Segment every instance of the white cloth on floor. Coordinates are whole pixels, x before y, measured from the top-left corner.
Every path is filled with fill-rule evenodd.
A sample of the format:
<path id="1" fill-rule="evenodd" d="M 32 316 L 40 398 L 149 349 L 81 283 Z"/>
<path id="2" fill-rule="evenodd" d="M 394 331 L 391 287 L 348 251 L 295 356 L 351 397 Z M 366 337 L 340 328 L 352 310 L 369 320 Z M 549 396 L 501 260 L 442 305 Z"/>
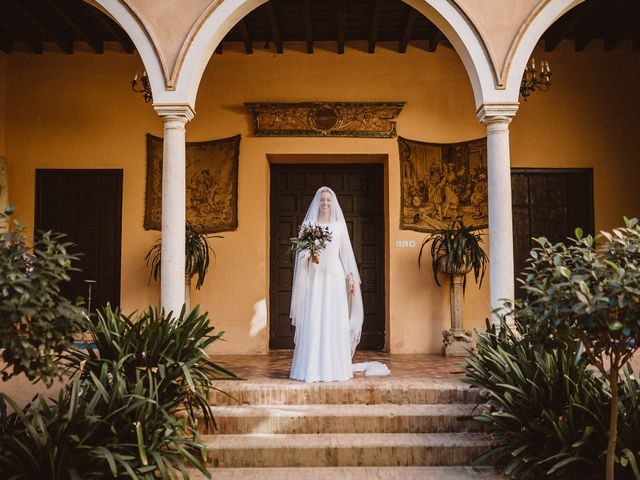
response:
<path id="1" fill-rule="evenodd" d="M 385 376 L 390 374 L 390 369 L 385 364 L 378 361 L 372 361 L 366 362 L 352 364 L 352 368 L 353 372 L 364 372 L 365 376 Z"/>

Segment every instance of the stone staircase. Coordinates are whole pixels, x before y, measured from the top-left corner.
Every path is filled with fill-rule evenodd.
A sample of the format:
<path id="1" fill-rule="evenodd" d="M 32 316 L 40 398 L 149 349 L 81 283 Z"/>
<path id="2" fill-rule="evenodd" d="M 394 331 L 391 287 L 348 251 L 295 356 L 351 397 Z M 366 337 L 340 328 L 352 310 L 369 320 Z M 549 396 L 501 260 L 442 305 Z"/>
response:
<path id="1" fill-rule="evenodd" d="M 480 411 L 476 408 L 477 394 L 456 379 L 440 381 L 410 379 L 361 377 L 348 382 L 306 384 L 287 380 L 224 382 L 216 382 L 216 387 L 228 393 L 213 392 L 211 401 L 218 429 L 215 433 L 203 429 L 203 439 L 207 446 L 209 469 L 214 479 L 302 479 L 371 479 L 494 480 L 502 478 L 489 468 L 472 468 L 471 463 L 490 443 L 488 436 L 482 432 L 482 425 L 471 417 Z"/>

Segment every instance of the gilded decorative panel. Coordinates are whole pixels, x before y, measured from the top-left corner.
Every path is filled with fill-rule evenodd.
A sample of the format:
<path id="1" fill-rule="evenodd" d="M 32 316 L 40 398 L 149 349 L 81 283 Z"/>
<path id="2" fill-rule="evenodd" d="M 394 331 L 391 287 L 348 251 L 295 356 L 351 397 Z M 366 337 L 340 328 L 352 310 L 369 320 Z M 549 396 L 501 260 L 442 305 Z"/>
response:
<path id="1" fill-rule="evenodd" d="M 252 113 L 255 136 L 315 136 L 391 138 L 396 136 L 396 126 L 395 121 L 406 102 L 378 103 L 315 102 L 317 103 L 244 103 Z"/>

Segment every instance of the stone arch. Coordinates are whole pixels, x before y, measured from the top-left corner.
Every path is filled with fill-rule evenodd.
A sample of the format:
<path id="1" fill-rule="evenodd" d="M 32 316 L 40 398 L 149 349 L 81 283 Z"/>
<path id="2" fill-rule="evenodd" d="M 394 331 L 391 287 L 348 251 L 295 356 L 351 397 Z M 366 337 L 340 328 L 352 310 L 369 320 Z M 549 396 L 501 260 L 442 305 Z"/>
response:
<path id="1" fill-rule="evenodd" d="M 557 0 L 546 2 L 537 14 L 527 26 L 511 53 L 511 63 L 505 87 L 505 93 L 516 102 L 518 98 L 520 85 L 523 73 L 527 63 L 534 49 L 542 36 L 549 27 L 560 17 L 577 5 L 586 0 Z"/>
<path id="2" fill-rule="evenodd" d="M 145 28 L 139 20 L 121 0 L 92 0 L 87 2 L 102 10 L 113 18 L 127 33 L 134 44 L 141 58 L 150 81 L 152 90 L 154 94 L 154 101 L 156 93 L 165 91 L 165 79 L 156 48 L 148 34 Z"/>
<path id="3" fill-rule="evenodd" d="M 487 101 L 494 89 L 494 77 L 492 67 L 484 52 L 482 43 L 472 25 L 449 0 L 402 0 L 425 15 L 440 28 L 451 42 L 461 58 L 470 78 L 477 107 Z M 175 87 L 176 96 L 194 106 L 199 84 L 205 68 L 219 43 L 230 29 L 248 13 L 267 0 L 225 0 L 214 9 L 195 34 L 183 61 L 182 68 Z"/>

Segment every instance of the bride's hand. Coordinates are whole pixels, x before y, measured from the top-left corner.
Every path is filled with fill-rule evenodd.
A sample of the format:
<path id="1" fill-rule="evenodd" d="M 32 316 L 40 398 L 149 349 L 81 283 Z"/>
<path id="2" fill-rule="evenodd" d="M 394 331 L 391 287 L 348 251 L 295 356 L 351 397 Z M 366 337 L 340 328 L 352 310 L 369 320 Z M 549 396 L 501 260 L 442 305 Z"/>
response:
<path id="1" fill-rule="evenodd" d="M 319 265 L 320 255 L 319 253 L 313 253 L 315 254 L 311 255 L 310 260 L 314 263 Z"/>
<path id="2" fill-rule="evenodd" d="M 355 296 L 355 284 L 352 278 L 350 276 L 348 279 L 348 287 L 349 295 L 353 296 L 354 294 Z"/>

